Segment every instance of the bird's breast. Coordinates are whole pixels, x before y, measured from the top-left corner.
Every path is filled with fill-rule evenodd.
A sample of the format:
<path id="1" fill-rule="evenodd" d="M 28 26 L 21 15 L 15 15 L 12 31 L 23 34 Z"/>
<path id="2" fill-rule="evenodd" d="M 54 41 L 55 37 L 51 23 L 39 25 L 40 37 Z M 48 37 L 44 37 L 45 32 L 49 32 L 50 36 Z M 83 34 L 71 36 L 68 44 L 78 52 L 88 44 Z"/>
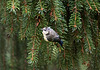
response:
<path id="1" fill-rule="evenodd" d="M 42 32 L 44 37 L 44 40 L 48 42 L 48 40 L 45 34 L 43 33 L 45 32 Z"/>

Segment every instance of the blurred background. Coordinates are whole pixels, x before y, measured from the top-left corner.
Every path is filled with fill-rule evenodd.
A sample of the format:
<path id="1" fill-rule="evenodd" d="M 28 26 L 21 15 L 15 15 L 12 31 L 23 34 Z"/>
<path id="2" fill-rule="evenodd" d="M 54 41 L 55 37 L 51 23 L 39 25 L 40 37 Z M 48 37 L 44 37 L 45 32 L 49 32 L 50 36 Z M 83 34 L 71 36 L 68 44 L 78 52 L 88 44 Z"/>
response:
<path id="1" fill-rule="evenodd" d="M 100 1 L 98 0 L 0 0 L 0 70 L 100 70 Z M 64 50 L 58 43 L 48 42 L 44 41 L 41 29 L 42 28 L 48 26 L 55 30 L 60 36 L 63 42 L 63 44 Z"/>

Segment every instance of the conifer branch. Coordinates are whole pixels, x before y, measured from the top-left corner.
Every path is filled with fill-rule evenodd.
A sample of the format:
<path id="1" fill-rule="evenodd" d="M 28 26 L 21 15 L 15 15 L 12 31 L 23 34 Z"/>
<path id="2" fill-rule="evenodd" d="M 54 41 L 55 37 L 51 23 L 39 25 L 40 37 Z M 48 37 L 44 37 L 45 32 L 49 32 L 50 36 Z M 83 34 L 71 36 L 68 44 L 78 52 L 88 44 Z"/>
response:
<path id="1" fill-rule="evenodd" d="M 28 23 L 24 32 L 24 36 L 28 28 L 30 23 Z M 28 18 L 29 20 L 29 17 Z"/>
<path id="2" fill-rule="evenodd" d="M 74 6 L 75 10 L 75 16 L 74 27 L 77 27 L 76 23 L 76 19 L 77 15 L 76 17 L 77 12 L 77 8 L 76 4 L 77 0 L 75 0 L 75 8 Z"/>
<path id="3" fill-rule="evenodd" d="M 84 29 L 86 29 L 84 25 L 84 20 L 82 19 L 84 32 L 85 34 L 86 39 L 89 47 L 89 52 L 91 49 L 91 47 L 89 41 L 86 30 Z"/>
<path id="4" fill-rule="evenodd" d="M 99 12 L 96 6 L 94 1 L 92 0 L 96 10 L 98 13 L 99 15 Z"/>
<path id="5" fill-rule="evenodd" d="M 91 10 L 92 8 L 90 4 L 89 4 L 88 0 L 86 0 L 90 8 Z"/>
<path id="6" fill-rule="evenodd" d="M 11 17 L 11 34 L 13 31 L 13 16 L 11 12 L 12 19 Z"/>

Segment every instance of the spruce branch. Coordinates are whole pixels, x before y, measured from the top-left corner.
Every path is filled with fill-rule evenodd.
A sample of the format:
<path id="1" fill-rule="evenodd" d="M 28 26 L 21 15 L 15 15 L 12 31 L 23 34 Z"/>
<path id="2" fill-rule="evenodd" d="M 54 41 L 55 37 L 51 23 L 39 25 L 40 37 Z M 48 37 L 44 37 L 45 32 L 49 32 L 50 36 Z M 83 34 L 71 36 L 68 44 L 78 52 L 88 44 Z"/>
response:
<path id="1" fill-rule="evenodd" d="M 82 19 L 84 32 L 87 42 L 88 42 L 89 50 L 90 52 L 91 48 L 90 43 L 88 38 L 87 33 L 85 29 L 86 29 L 84 25 L 84 20 Z"/>
<path id="2" fill-rule="evenodd" d="M 99 12 L 96 6 L 94 1 L 92 0 L 93 3 L 95 7 L 95 9 L 98 13 L 99 16 Z"/>
<path id="3" fill-rule="evenodd" d="M 92 10 L 92 8 L 89 2 L 88 1 L 88 0 L 85 1 L 88 3 L 88 4 L 91 10 Z"/>

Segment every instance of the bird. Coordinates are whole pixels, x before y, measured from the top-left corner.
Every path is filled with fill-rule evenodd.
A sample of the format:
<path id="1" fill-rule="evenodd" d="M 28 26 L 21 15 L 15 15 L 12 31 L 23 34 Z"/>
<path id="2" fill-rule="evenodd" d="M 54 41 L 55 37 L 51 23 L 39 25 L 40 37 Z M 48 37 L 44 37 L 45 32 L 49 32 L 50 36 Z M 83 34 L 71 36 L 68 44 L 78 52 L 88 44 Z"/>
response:
<path id="1" fill-rule="evenodd" d="M 50 27 L 45 27 L 41 29 L 42 31 L 43 36 L 45 41 L 50 42 L 57 42 L 62 46 L 63 46 L 63 42 L 57 33 Z"/>

